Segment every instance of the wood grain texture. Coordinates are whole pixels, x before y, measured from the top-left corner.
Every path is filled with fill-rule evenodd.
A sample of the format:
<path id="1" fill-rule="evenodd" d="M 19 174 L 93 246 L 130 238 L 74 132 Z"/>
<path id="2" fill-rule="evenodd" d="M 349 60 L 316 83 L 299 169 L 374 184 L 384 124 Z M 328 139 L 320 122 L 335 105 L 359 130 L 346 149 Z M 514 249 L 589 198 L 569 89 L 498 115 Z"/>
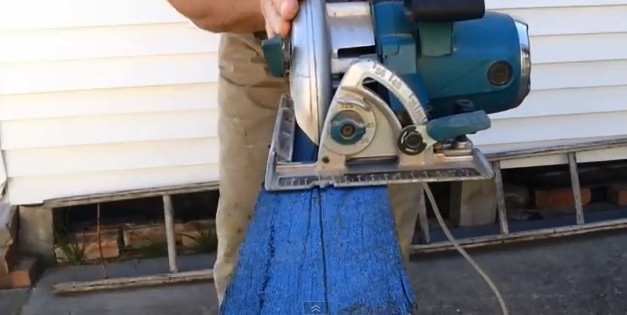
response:
<path id="1" fill-rule="evenodd" d="M 370 314 L 374 313 L 397 314 L 411 314 L 415 306 L 415 297 L 403 265 L 385 186 L 344 189 L 317 189 L 289 192 L 262 192 L 258 200 L 256 211 L 241 249 L 239 262 L 222 306 L 222 314 L 309 314 L 314 305 L 320 306 L 322 314 Z"/>

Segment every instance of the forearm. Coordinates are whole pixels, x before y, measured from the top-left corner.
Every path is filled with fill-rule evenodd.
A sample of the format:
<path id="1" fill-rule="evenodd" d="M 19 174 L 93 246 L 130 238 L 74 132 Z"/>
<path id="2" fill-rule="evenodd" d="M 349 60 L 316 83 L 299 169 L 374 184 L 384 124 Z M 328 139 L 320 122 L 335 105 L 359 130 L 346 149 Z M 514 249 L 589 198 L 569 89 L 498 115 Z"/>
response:
<path id="1" fill-rule="evenodd" d="M 180 13 L 189 19 L 198 27 L 205 30 L 216 33 L 249 33 L 266 30 L 263 16 L 260 9 L 260 4 L 259 0 L 168 0 L 169 3 Z"/>

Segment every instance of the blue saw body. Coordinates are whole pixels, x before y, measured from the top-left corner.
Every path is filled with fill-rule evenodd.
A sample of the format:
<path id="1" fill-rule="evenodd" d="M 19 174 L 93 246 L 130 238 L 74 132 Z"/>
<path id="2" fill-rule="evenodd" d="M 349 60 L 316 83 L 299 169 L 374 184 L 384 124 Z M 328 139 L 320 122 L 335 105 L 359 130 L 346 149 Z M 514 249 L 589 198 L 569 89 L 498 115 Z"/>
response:
<path id="1" fill-rule="evenodd" d="M 457 113 L 455 105 L 458 100 L 466 100 L 472 102 L 474 110 L 482 110 L 487 114 L 510 110 L 520 105 L 529 92 L 529 45 L 525 26 L 507 14 L 483 11 L 475 8 L 472 14 L 447 16 L 443 13 L 436 18 L 428 16 L 436 14 L 424 13 L 423 20 L 419 15 L 412 18 L 411 1 L 380 1 L 372 3 L 372 14 L 376 44 L 376 58 L 407 82 L 417 95 L 421 96 L 426 104 L 431 118 L 437 118 Z M 396 111 L 401 109 L 395 97 L 389 97 L 390 104 Z M 467 1 L 476 5 L 482 7 L 477 1 Z M 441 1 L 445 7 L 448 1 Z M 440 7 L 439 11 L 447 11 Z"/>
<path id="2" fill-rule="evenodd" d="M 489 164 L 467 136 L 490 128 L 492 123 L 488 115 L 517 108 L 529 94 L 531 65 L 528 26 L 508 14 L 486 11 L 484 0 L 377 0 L 346 3 L 307 2 L 295 21 L 295 48 L 278 37 L 265 40 L 262 45 L 269 72 L 276 76 L 290 75 L 291 92 L 281 103 L 266 173 L 266 190 L 304 189 L 316 186 L 361 186 L 400 183 L 484 179 L 494 176 Z M 372 167 L 348 166 L 350 161 L 375 161 Z M 306 168 L 293 163 L 308 163 Z M 396 142 L 396 148 L 389 147 L 391 141 Z M 345 105 L 348 97 L 354 105 Z M 397 162 L 386 163 L 391 158 Z"/>
<path id="3" fill-rule="evenodd" d="M 530 49 L 527 25 L 507 14 L 487 11 L 483 0 L 377 0 L 368 2 L 374 42 L 372 46 L 353 47 L 342 52 L 346 56 L 356 59 L 365 58 L 377 60 L 409 86 L 422 105 L 429 120 L 428 132 L 436 141 L 444 141 L 491 128 L 489 114 L 510 110 L 519 106 L 530 92 Z M 327 135 L 320 134 L 318 139 L 307 137 L 297 122 L 293 144 L 295 154 L 306 147 L 315 152 L 321 137 L 330 136 L 343 145 L 351 145 L 361 140 L 365 125 L 340 116 Z M 270 74 L 277 76 L 285 76 L 289 67 L 282 38 L 276 37 L 265 41 L 262 45 Z M 384 87 L 375 83 L 368 87 L 382 98 L 401 120 L 401 125 L 406 126 L 410 122 L 402 119 L 405 109 L 398 99 Z M 331 100 L 321 92 L 316 104 L 306 106 L 317 106 L 323 117 Z M 348 126 L 356 131 L 351 138 L 340 139 L 341 129 Z M 322 55 L 300 56 L 300 60 L 316 60 Z M 297 47 L 293 54 L 305 54 L 303 47 Z M 315 39 L 312 45 L 322 45 L 323 39 Z M 300 156 L 293 156 L 292 161 L 301 161 Z M 342 73 L 335 73 L 335 78 L 341 80 Z M 315 24 L 308 24 L 312 28 L 320 28 Z M 328 66 L 316 64 L 315 67 L 324 68 Z M 310 37 L 320 33 L 312 31 Z M 318 159 L 314 153 L 312 162 Z"/>

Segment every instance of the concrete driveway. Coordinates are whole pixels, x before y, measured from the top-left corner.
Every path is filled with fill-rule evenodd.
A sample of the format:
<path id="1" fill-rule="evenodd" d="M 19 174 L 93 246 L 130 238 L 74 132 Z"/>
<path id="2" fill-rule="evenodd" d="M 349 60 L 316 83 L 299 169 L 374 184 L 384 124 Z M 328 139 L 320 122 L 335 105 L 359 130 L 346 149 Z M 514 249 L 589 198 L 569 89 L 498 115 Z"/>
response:
<path id="1" fill-rule="evenodd" d="M 471 255 L 492 278 L 503 294 L 511 314 L 567 314 L 571 315 L 580 314 L 627 314 L 627 231 L 604 234 L 488 250 L 472 251 Z M 216 300 L 212 283 L 136 289 L 116 292 L 103 292 L 62 297 L 53 295 L 50 290 L 52 284 L 61 281 L 97 279 L 101 271 L 99 265 L 51 269 L 44 274 L 36 288 L 29 290 L 0 291 L 0 314 L 18 314 L 19 309 L 23 315 L 79 315 L 98 314 L 107 315 L 216 314 Z M 411 265 L 409 271 L 420 301 L 420 314 L 499 314 L 498 305 L 490 289 L 469 264 L 457 253 L 417 257 Z M 138 262 L 127 262 L 108 265 L 109 276 L 125 276 L 163 272 L 167 272 L 167 261 L 163 259 L 154 259 Z M 185 270 L 211 267 L 213 256 L 203 255 L 180 258 L 180 267 Z"/>

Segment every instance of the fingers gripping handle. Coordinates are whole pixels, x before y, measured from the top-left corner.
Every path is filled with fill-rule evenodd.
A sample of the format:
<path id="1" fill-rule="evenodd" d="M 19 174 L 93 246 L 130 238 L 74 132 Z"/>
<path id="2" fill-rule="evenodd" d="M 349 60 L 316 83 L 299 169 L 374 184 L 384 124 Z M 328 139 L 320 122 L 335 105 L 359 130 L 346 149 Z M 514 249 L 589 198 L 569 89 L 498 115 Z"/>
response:
<path id="1" fill-rule="evenodd" d="M 473 112 L 463 113 L 430 120 L 427 124 L 426 131 L 431 138 L 437 141 L 443 141 L 463 135 L 470 134 L 483 130 L 489 129 L 491 126 L 491 121 L 485 111 L 475 111 Z"/>
<path id="2" fill-rule="evenodd" d="M 267 39 L 263 40 L 261 44 L 262 49 L 265 60 L 267 64 L 269 73 L 273 76 L 277 77 L 281 77 L 285 76 L 287 68 L 287 62 L 285 53 L 284 48 L 284 42 L 280 35 L 275 35 L 274 37 Z"/>

